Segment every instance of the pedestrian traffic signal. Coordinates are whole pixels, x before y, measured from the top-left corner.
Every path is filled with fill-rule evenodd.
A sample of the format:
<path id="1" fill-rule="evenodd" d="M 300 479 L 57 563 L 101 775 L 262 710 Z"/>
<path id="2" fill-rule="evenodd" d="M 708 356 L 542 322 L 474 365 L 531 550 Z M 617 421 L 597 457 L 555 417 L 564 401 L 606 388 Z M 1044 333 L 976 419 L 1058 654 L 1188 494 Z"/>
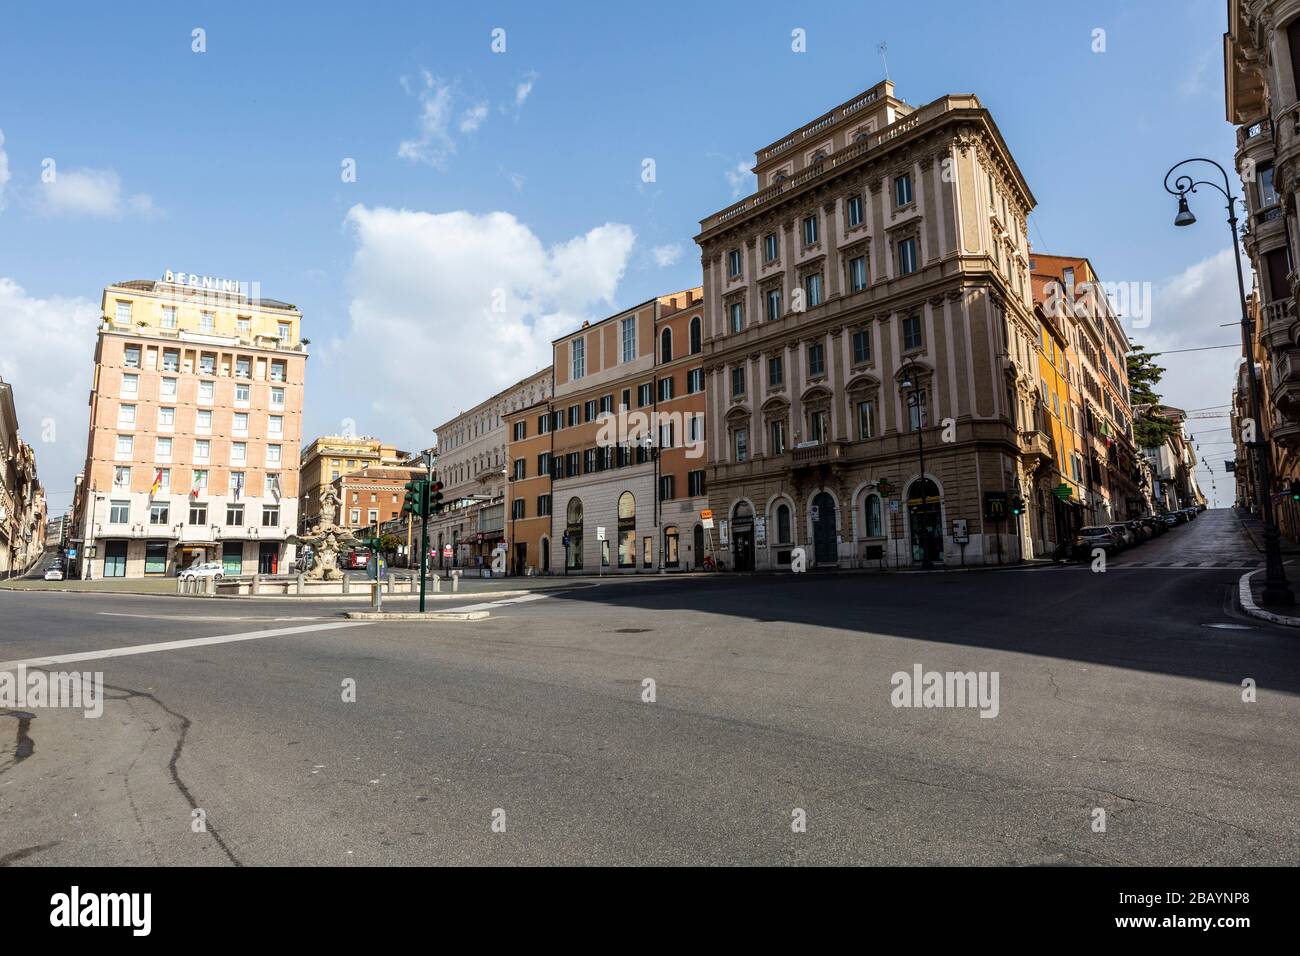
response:
<path id="1" fill-rule="evenodd" d="M 435 515 L 440 514 L 443 509 L 443 493 L 442 495 L 443 483 L 439 480 L 434 480 L 430 486 L 431 492 L 428 500 L 429 504 L 429 515 Z"/>
<path id="2" fill-rule="evenodd" d="M 1011 500 L 1010 504 L 1011 512 L 1014 516 L 1019 516 L 1023 514 L 1025 509 L 1025 504 L 1023 498 L 1015 495 Z"/>

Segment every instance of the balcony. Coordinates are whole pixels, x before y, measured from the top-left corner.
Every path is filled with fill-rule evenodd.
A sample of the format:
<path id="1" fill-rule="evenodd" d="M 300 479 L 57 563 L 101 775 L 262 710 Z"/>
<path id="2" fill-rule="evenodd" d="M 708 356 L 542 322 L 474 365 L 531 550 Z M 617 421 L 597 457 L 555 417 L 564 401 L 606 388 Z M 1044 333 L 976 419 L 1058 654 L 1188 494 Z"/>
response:
<path id="1" fill-rule="evenodd" d="M 796 447 L 791 450 L 792 465 L 796 468 L 829 464 L 844 459 L 844 447 L 842 443 L 834 442 L 826 443 L 809 444 L 802 447 Z"/>
<path id="2" fill-rule="evenodd" d="M 1022 431 L 1019 436 L 1019 444 L 1021 455 L 1030 461 L 1031 467 L 1037 467 L 1043 464 L 1050 464 L 1053 460 L 1050 444 L 1050 437 L 1044 432 L 1036 430 Z"/>
<path id="3" fill-rule="evenodd" d="M 1282 411 L 1293 411 L 1300 406 L 1300 351 L 1289 350 L 1275 354 L 1269 369 L 1269 377 L 1270 395 L 1274 404 Z"/>

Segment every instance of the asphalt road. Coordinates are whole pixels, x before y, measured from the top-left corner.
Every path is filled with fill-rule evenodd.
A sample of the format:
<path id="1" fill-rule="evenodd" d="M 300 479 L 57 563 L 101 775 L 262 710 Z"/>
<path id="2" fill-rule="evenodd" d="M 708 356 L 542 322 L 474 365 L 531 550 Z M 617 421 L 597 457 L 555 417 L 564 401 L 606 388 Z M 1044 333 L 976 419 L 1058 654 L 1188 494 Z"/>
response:
<path id="1" fill-rule="evenodd" d="M 68 709 L 30 709 L 23 721 L 0 709 L 0 864 L 838 864 L 1300 864 L 1300 632 L 1241 617 L 1230 598 L 1242 569 L 1259 558 L 1229 512 L 1213 512 L 1110 561 L 1104 574 L 1083 566 L 925 574 L 714 577 L 617 582 L 494 603 L 490 619 L 475 623 L 345 623 L 335 604 L 0 591 L 0 671 L 21 660 L 235 635 L 247 638 L 50 665 L 50 669 L 102 669 L 110 698 L 97 720 Z M 969 707 L 894 707 L 891 676 L 921 669 L 998 674 L 997 716 Z M 1256 701 L 1242 701 L 1245 679 L 1257 684 Z M 203 810 L 206 832 L 193 832 L 194 809 Z M 791 829 L 796 809 L 806 816 L 806 833 Z M 342 700 L 347 681 L 355 681 L 355 703 Z M 446 608 L 493 600 L 471 596 Z"/>

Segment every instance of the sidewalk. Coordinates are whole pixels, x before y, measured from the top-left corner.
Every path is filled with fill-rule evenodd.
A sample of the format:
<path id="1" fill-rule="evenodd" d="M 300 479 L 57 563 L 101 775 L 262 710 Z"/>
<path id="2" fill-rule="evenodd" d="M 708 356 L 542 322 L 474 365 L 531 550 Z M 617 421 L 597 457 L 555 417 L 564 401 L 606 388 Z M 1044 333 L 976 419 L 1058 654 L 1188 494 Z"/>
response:
<path id="1" fill-rule="evenodd" d="M 1243 529 L 1257 550 L 1262 554 L 1264 550 L 1264 534 L 1262 522 L 1257 516 L 1242 512 L 1237 515 Z M 1280 550 L 1283 555 L 1300 555 L 1300 545 L 1292 544 L 1284 536 L 1280 542 Z"/>
<path id="2" fill-rule="evenodd" d="M 1283 614 L 1268 610 L 1262 606 L 1263 576 L 1264 569 L 1260 568 L 1244 574 L 1239 581 L 1238 590 L 1239 602 L 1243 611 L 1249 616 L 1285 626 L 1300 628 L 1300 617 Z M 1294 609 L 1288 609 L 1300 614 L 1300 604 Z"/>

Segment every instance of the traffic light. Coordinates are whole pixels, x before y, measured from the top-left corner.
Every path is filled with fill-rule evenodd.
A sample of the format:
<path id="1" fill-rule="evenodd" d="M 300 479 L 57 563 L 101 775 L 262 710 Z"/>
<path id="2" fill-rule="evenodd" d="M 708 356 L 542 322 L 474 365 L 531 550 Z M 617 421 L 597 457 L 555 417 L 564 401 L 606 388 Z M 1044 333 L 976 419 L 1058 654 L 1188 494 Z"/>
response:
<path id="1" fill-rule="evenodd" d="M 435 480 L 430 487 L 431 493 L 428 499 L 428 513 L 431 515 L 436 515 L 441 513 L 443 509 L 443 493 L 442 495 L 443 483 L 439 480 Z"/>
<path id="2" fill-rule="evenodd" d="M 426 491 L 427 482 L 422 479 L 407 482 L 404 487 L 406 491 L 402 512 L 417 517 L 425 517 Z"/>
<path id="3" fill-rule="evenodd" d="M 1012 498 L 1010 503 L 1011 513 L 1016 516 L 1020 516 L 1024 513 L 1025 505 L 1022 497 L 1017 496 Z"/>
<path id="4" fill-rule="evenodd" d="M 1300 480 L 1291 480 L 1289 487 L 1289 492 L 1291 501 L 1296 502 L 1300 502 Z"/>

